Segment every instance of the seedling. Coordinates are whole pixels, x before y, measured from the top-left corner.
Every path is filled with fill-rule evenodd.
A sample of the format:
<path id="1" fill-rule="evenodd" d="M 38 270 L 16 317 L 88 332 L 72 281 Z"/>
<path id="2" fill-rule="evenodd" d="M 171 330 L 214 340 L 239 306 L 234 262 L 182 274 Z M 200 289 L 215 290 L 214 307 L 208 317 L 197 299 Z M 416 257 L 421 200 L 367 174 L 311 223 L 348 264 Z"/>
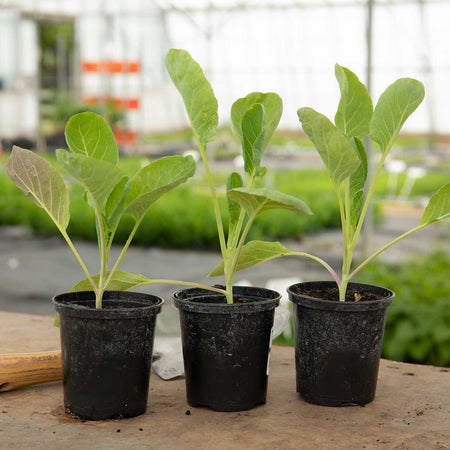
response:
<path id="1" fill-rule="evenodd" d="M 226 297 L 228 303 L 233 303 L 232 285 L 236 271 L 273 257 L 272 254 L 280 244 L 261 241 L 252 241 L 244 245 L 249 231 L 256 217 L 263 212 L 272 209 L 286 209 L 311 215 L 309 207 L 301 200 L 274 190 L 254 187 L 255 181 L 266 175 L 266 168 L 261 167 L 261 158 L 279 122 L 282 112 L 282 101 L 276 93 L 252 93 L 234 103 L 231 110 L 231 118 L 234 130 L 241 142 L 243 154 L 246 179 L 236 172 L 230 174 L 227 181 L 228 205 L 228 236 L 226 237 L 218 201 L 214 179 L 207 158 L 207 144 L 215 140 L 218 121 L 218 103 L 211 86 L 198 63 L 184 50 L 170 49 L 166 57 L 166 65 L 169 73 L 183 100 L 198 146 L 205 169 L 214 210 L 223 262 L 209 275 L 224 274 L 226 282 Z"/>
<path id="2" fill-rule="evenodd" d="M 326 117 L 311 108 L 300 108 L 297 113 L 303 128 L 317 149 L 329 173 L 339 205 L 343 237 L 343 261 L 341 277 L 328 264 L 312 255 L 303 252 L 303 256 L 315 259 L 327 268 L 339 287 L 339 300 L 344 302 L 348 283 L 359 271 L 380 254 L 400 240 L 433 223 L 450 219 L 450 183 L 443 186 L 432 196 L 418 225 L 390 242 L 375 252 L 352 270 L 353 255 L 373 196 L 375 186 L 385 161 L 402 126 L 423 100 L 425 92 L 421 82 L 408 78 L 402 78 L 390 85 L 380 97 L 374 111 L 371 97 L 366 88 L 349 69 L 336 65 L 335 72 L 340 88 L 341 96 L 334 124 Z M 367 157 L 363 139 L 370 139 L 379 146 L 382 153 L 372 179 L 368 179 Z M 244 247 L 236 271 L 248 267 L 248 256 Z M 281 246 L 278 253 L 272 257 L 300 254 Z M 366 195 L 364 188 L 367 183 Z M 230 196 L 235 194 L 230 190 Z"/>
<path id="3" fill-rule="evenodd" d="M 104 290 L 126 290 L 146 284 L 163 283 L 171 283 L 192 286 L 200 286 L 194 283 L 172 280 L 154 280 L 147 277 L 117 270 L 138 228 L 151 205 L 164 194 L 190 178 L 195 173 L 195 163 L 192 157 L 172 156 L 161 158 L 150 163 L 137 172 L 132 179 L 123 173 L 117 165 L 119 159 L 118 150 L 112 131 L 103 118 L 96 114 L 88 112 L 75 115 L 70 119 L 66 127 L 65 134 L 69 150 L 56 150 L 56 158 L 65 171 L 84 186 L 86 203 L 94 210 L 99 252 L 100 268 L 98 275 L 92 275 L 74 245 L 67 232 L 70 216 L 70 202 L 69 191 L 61 173 L 45 159 L 28 150 L 14 147 L 11 155 L 6 164 L 7 174 L 17 186 L 50 216 L 74 254 L 87 278 L 72 288 L 73 291 L 94 290 L 97 308 L 101 308 Z M 126 213 L 133 217 L 134 225 L 119 256 L 110 271 L 108 268 L 111 246 L 121 218 Z"/>

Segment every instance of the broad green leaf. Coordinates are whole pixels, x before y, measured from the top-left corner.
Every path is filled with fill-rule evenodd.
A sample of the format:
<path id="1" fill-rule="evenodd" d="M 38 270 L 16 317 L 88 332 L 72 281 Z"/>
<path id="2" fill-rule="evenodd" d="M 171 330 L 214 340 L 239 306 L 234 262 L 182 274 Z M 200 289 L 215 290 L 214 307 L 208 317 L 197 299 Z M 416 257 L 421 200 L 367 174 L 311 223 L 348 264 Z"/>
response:
<path id="1" fill-rule="evenodd" d="M 359 168 L 360 162 L 358 155 L 342 131 L 337 128 L 329 119 L 311 108 L 304 107 L 299 109 L 297 113 L 302 125 L 303 129 L 314 144 L 328 170 L 333 181 L 337 186 Z"/>
<path id="2" fill-rule="evenodd" d="M 227 197 L 228 208 L 229 214 L 229 224 L 232 228 L 237 222 L 240 214 L 240 205 L 234 201 L 228 196 Z M 243 187 L 243 181 L 241 175 L 235 172 L 233 172 L 228 176 L 226 188 L 227 186 L 227 192 L 233 189 Z"/>
<path id="3" fill-rule="evenodd" d="M 237 266 L 236 271 L 239 271 L 244 269 L 275 258 L 283 256 L 295 254 L 295 252 L 290 251 L 278 242 L 270 242 L 255 240 L 249 242 L 243 246 Z M 224 264 L 223 260 L 208 274 L 208 277 L 218 276 L 224 274 Z"/>
<path id="4" fill-rule="evenodd" d="M 194 174 L 195 170 L 195 162 L 192 156 L 168 156 L 152 162 L 139 171 L 132 180 L 132 186 L 128 198 L 128 205 L 126 211 L 138 220 L 144 215 L 153 202 L 154 202 L 162 195 L 184 182 Z"/>
<path id="5" fill-rule="evenodd" d="M 234 130 L 242 142 L 243 138 L 242 127 L 242 120 L 247 111 L 255 104 L 261 104 L 264 108 L 266 121 L 263 151 L 265 150 L 273 134 L 279 123 L 282 113 L 282 101 L 278 94 L 274 93 L 266 93 L 254 92 L 243 98 L 238 99 L 232 106 L 231 113 L 231 118 Z"/>
<path id="6" fill-rule="evenodd" d="M 237 188 L 229 191 L 228 194 L 229 198 L 244 207 L 248 215 L 259 214 L 265 211 L 273 209 L 284 209 L 311 215 L 312 213 L 309 207 L 301 200 L 295 197 L 285 194 L 281 192 L 265 188 Z"/>
<path id="7" fill-rule="evenodd" d="M 373 106 L 372 101 L 366 87 L 360 81 L 356 75 L 348 69 L 337 64 L 335 66 L 335 74 L 340 87 L 341 96 L 338 108 L 335 117 L 335 125 L 348 137 L 362 137 L 369 134 L 369 125 L 373 112 Z"/>
<path id="8" fill-rule="evenodd" d="M 118 167 L 106 161 L 96 159 L 82 154 L 72 153 L 60 149 L 56 151 L 56 155 L 59 162 L 69 175 L 81 182 L 91 196 L 93 201 L 97 204 L 101 212 L 110 195 L 116 186 L 123 178 L 123 174 Z"/>
<path id="9" fill-rule="evenodd" d="M 364 200 L 364 187 L 368 172 L 368 168 L 367 157 L 363 143 L 357 138 L 352 138 L 351 142 L 358 154 L 360 161 L 360 167 L 351 175 L 350 180 L 351 217 L 351 224 L 354 229 L 357 224 L 362 208 Z"/>
<path id="10" fill-rule="evenodd" d="M 388 87 L 380 97 L 375 108 L 373 116 L 370 123 L 370 135 L 372 139 L 380 145 L 383 154 L 387 154 L 391 148 L 394 141 L 401 128 L 407 119 L 421 103 L 425 94 L 424 85 L 420 82 L 410 78 L 403 78 L 396 81 Z"/>
<path id="11" fill-rule="evenodd" d="M 420 222 L 420 224 L 430 224 L 436 221 L 441 220 L 450 221 L 450 182 L 440 188 L 431 198 L 427 206 Z"/>
<path id="12" fill-rule="evenodd" d="M 57 170 L 47 161 L 31 151 L 14 146 L 11 155 L 6 164 L 6 170 L 8 175 L 15 184 L 40 207 L 44 209 L 54 222 L 60 227 L 65 230 L 70 220 L 69 199 L 69 194 L 63 178 Z"/>
<path id="13" fill-rule="evenodd" d="M 250 175 L 254 174 L 254 175 L 259 176 L 261 159 L 264 149 L 263 149 L 265 134 L 265 114 L 264 107 L 260 104 L 256 104 L 249 108 L 242 118 L 242 141 L 243 147 L 244 169 Z"/>
<path id="14" fill-rule="evenodd" d="M 105 289 L 110 290 L 125 291 L 141 286 L 148 284 L 152 281 L 148 278 L 142 275 L 134 274 L 128 272 L 122 271 L 116 271 L 113 277 L 108 284 Z M 91 291 L 92 287 L 88 279 L 84 279 L 71 288 L 71 292 L 80 291 Z M 99 276 L 98 274 L 92 277 L 97 286 L 99 281 Z M 109 276 L 110 272 L 109 270 L 106 275 Z"/>
<path id="15" fill-rule="evenodd" d="M 106 161 L 113 164 L 117 164 L 118 160 L 118 150 L 114 135 L 111 129 L 105 120 L 99 115 L 92 112 L 84 112 L 71 117 L 66 126 L 65 133 L 66 140 L 69 147 L 72 152 L 78 153 L 100 160 Z"/>
<path id="16" fill-rule="evenodd" d="M 186 50 L 170 49 L 166 56 L 166 66 L 170 76 L 182 97 L 195 135 L 202 146 L 215 139 L 218 122 L 218 104 L 211 86 L 204 74 L 200 66 L 191 56 Z"/>

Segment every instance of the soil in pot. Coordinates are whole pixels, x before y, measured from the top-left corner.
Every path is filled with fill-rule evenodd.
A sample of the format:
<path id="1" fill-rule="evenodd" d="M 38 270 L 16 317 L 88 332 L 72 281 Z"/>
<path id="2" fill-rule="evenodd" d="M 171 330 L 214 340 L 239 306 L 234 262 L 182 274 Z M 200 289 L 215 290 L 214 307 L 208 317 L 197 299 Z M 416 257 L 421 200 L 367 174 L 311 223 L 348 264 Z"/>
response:
<path id="1" fill-rule="evenodd" d="M 289 298 L 294 304 L 294 324 L 297 392 L 308 402 L 327 406 L 364 405 L 373 401 L 375 395 L 387 308 L 392 302 L 394 295 L 389 289 L 350 282 L 345 302 L 339 302 L 336 284 L 332 282 L 311 282 L 294 285 L 288 288 Z"/>
<path id="2" fill-rule="evenodd" d="M 64 403 L 67 412 L 82 419 L 97 420 L 136 416 L 146 412 L 156 316 L 160 311 L 163 300 L 156 296 L 131 292 L 108 291 L 104 293 L 102 309 L 95 309 L 94 293 L 90 292 L 76 292 L 59 295 L 54 298 L 55 309 L 59 313 L 63 369 Z"/>
<path id="3" fill-rule="evenodd" d="M 279 303 L 280 296 L 277 292 L 266 289 L 247 287 L 234 287 L 234 303 L 230 305 L 226 303 L 225 297 L 208 291 L 189 289 L 178 291 L 174 296 L 175 304 L 179 310 L 182 336 L 187 398 L 190 406 L 205 406 L 217 411 L 244 411 L 266 402 L 271 342 L 275 308 Z"/>

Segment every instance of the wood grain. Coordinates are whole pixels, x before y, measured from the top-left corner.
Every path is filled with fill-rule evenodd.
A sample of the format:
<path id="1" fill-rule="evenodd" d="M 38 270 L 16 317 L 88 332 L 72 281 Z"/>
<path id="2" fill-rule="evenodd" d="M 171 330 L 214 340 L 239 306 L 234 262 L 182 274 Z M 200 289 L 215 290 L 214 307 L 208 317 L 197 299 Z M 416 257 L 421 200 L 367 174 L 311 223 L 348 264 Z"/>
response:
<path id="1" fill-rule="evenodd" d="M 9 391 L 19 388 L 36 384 L 58 380 L 62 380 L 62 372 L 61 351 L 47 351 L 49 352 L 27 353 L 22 353 L 0 354 L 0 392 Z"/>

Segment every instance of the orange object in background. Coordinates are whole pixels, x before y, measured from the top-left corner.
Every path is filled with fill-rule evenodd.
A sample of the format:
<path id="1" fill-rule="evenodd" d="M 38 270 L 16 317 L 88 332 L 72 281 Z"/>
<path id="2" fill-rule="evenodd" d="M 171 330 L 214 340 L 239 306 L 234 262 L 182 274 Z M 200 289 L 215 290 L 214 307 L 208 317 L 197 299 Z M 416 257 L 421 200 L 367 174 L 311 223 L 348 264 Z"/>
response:
<path id="1" fill-rule="evenodd" d="M 83 72 L 94 73 L 99 71 L 99 63 L 90 61 L 85 61 L 81 63 L 82 69 Z"/>
<path id="2" fill-rule="evenodd" d="M 92 73 L 108 73 L 112 74 L 127 73 L 136 73 L 140 72 L 140 62 L 136 60 L 129 61 L 123 60 L 105 60 L 101 61 L 84 61 L 80 64 L 83 72 Z"/>
<path id="3" fill-rule="evenodd" d="M 128 109 L 132 109 L 134 110 L 139 109 L 139 99 L 137 98 L 129 98 L 127 101 L 127 107 Z"/>
<path id="4" fill-rule="evenodd" d="M 100 98 L 96 96 L 84 96 L 81 100 L 85 103 L 93 104 L 97 104 L 103 101 L 105 102 L 112 101 L 117 108 L 122 109 L 137 110 L 140 106 L 140 100 L 136 97 L 125 98 L 113 97 Z"/>
<path id="5" fill-rule="evenodd" d="M 114 130 L 114 134 L 116 141 L 118 145 L 131 144 L 135 144 L 137 140 L 136 132 L 130 130 L 126 130 L 121 128 L 115 128 Z"/>
<path id="6" fill-rule="evenodd" d="M 140 62 L 138 61 L 129 61 L 128 64 L 128 72 L 133 73 L 141 72 L 140 71 Z"/>

